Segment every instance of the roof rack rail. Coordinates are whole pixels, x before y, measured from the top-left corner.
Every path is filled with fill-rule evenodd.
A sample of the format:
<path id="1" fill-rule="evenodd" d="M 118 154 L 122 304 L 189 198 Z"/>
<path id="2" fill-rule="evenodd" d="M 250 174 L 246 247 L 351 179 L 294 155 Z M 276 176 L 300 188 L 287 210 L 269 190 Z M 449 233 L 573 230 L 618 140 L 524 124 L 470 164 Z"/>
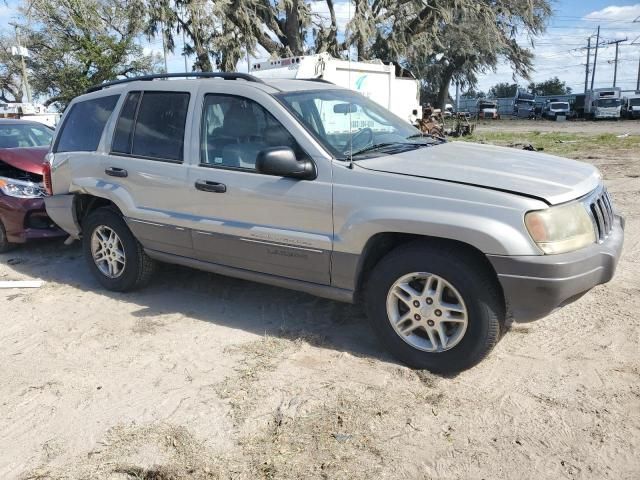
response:
<path id="1" fill-rule="evenodd" d="M 264 83 L 262 80 L 252 75 L 244 73 L 222 72 L 187 72 L 183 73 L 166 73 L 145 75 L 117 80 L 96 85 L 86 90 L 85 93 L 89 93 L 97 91 L 107 87 L 137 81 L 149 81 L 158 79 L 177 78 L 221 78 L 227 80 L 234 80 L 241 79 L 249 82 Z"/>
<path id="2" fill-rule="evenodd" d="M 324 83 L 328 84 L 335 85 L 335 83 L 325 79 L 317 78 L 309 78 L 305 79 L 297 79 L 307 81 Z"/>

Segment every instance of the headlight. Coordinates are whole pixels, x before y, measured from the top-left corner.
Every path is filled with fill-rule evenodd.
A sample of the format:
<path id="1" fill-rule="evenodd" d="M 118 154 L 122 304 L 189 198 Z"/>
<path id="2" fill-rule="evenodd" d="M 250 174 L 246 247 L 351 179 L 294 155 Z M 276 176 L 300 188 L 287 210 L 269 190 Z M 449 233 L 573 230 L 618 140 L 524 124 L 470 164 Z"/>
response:
<path id="1" fill-rule="evenodd" d="M 546 254 L 557 254 L 575 250 L 596 242 L 595 230 L 591 218 L 584 205 L 578 201 L 569 204 L 547 208 L 549 209 L 528 212 L 525 216 L 525 224 L 529 233 L 540 249 Z"/>
<path id="2" fill-rule="evenodd" d="M 8 178 L 4 177 L 0 177 L 0 190 L 6 195 L 19 198 L 38 198 L 43 197 L 47 194 L 39 184 L 35 183 Z"/>

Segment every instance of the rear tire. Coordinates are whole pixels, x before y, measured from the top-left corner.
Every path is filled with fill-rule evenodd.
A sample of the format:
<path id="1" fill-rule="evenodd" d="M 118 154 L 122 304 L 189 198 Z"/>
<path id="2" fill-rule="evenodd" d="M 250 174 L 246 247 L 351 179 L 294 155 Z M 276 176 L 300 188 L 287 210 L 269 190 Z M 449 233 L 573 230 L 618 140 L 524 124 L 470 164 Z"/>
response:
<path id="1" fill-rule="evenodd" d="M 6 231 L 4 225 L 0 220 L 0 253 L 8 252 L 9 251 L 15 247 L 15 244 L 9 242 L 7 238 Z"/>
<path id="2" fill-rule="evenodd" d="M 90 213 L 83 223 L 83 249 L 86 261 L 91 271 L 102 286 L 108 290 L 122 292 L 134 290 L 142 287 L 148 283 L 154 271 L 155 263 L 144 251 L 142 246 L 133 235 L 120 214 L 111 207 L 101 207 Z"/>
<path id="3" fill-rule="evenodd" d="M 365 290 L 366 311 L 373 327 L 384 346 L 397 358 L 410 367 L 429 370 L 435 373 L 450 374 L 470 368 L 482 360 L 497 343 L 505 317 L 505 309 L 503 296 L 496 278 L 486 265 L 473 254 L 459 248 L 446 246 L 436 246 L 426 242 L 416 242 L 396 248 L 376 265 L 369 278 Z M 397 289 L 408 279 L 413 279 L 409 290 L 420 295 L 400 299 L 396 305 Z M 443 281 L 444 294 L 429 289 L 433 281 Z M 396 319 L 405 317 L 407 323 L 396 322 L 394 328 L 389 311 Z M 442 323 L 445 341 L 441 341 L 442 335 L 438 336 L 438 329 Z M 398 330 L 415 329 L 403 337 Z M 393 309 L 404 307 L 404 311 L 393 315 Z M 424 290 L 420 288 L 422 275 L 425 279 Z M 432 310 L 438 305 L 443 305 L 442 310 Z M 402 286 L 400 293 L 405 294 Z"/>

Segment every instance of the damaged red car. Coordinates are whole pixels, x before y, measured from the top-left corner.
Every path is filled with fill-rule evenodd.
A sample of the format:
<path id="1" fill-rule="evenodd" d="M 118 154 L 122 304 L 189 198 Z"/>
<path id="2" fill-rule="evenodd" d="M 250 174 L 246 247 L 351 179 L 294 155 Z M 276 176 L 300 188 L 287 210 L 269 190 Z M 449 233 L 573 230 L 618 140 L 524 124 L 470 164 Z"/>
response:
<path id="1" fill-rule="evenodd" d="M 46 214 L 43 199 L 47 194 L 43 181 L 46 166 L 45 159 L 54 132 L 45 125 L 36 122 L 13 119 L 0 119 L 0 252 L 7 251 L 16 244 L 25 242 L 32 239 L 65 236 L 64 232 L 57 227 Z"/>

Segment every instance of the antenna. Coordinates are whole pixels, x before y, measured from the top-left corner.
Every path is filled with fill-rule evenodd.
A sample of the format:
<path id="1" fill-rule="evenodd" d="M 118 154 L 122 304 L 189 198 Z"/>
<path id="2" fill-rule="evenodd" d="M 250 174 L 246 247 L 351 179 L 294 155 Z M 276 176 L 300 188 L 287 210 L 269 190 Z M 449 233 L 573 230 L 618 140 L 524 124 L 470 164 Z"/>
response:
<path id="1" fill-rule="evenodd" d="M 349 113 L 348 111 L 349 119 L 349 161 L 348 168 L 353 169 L 353 147 L 352 140 L 353 136 L 352 131 L 352 119 L 351 114 L 352 108 L 350 103 L 349 106 Z M 349 87 L 351 90 L 351 45 L 348 45 L 348 81 Z M 352 20 L 351 15 L 351 4 L 352 0 L 348 0 L 348 11 L 349 23 L 347 23 L 347 30 L 350 22 Z"/>

